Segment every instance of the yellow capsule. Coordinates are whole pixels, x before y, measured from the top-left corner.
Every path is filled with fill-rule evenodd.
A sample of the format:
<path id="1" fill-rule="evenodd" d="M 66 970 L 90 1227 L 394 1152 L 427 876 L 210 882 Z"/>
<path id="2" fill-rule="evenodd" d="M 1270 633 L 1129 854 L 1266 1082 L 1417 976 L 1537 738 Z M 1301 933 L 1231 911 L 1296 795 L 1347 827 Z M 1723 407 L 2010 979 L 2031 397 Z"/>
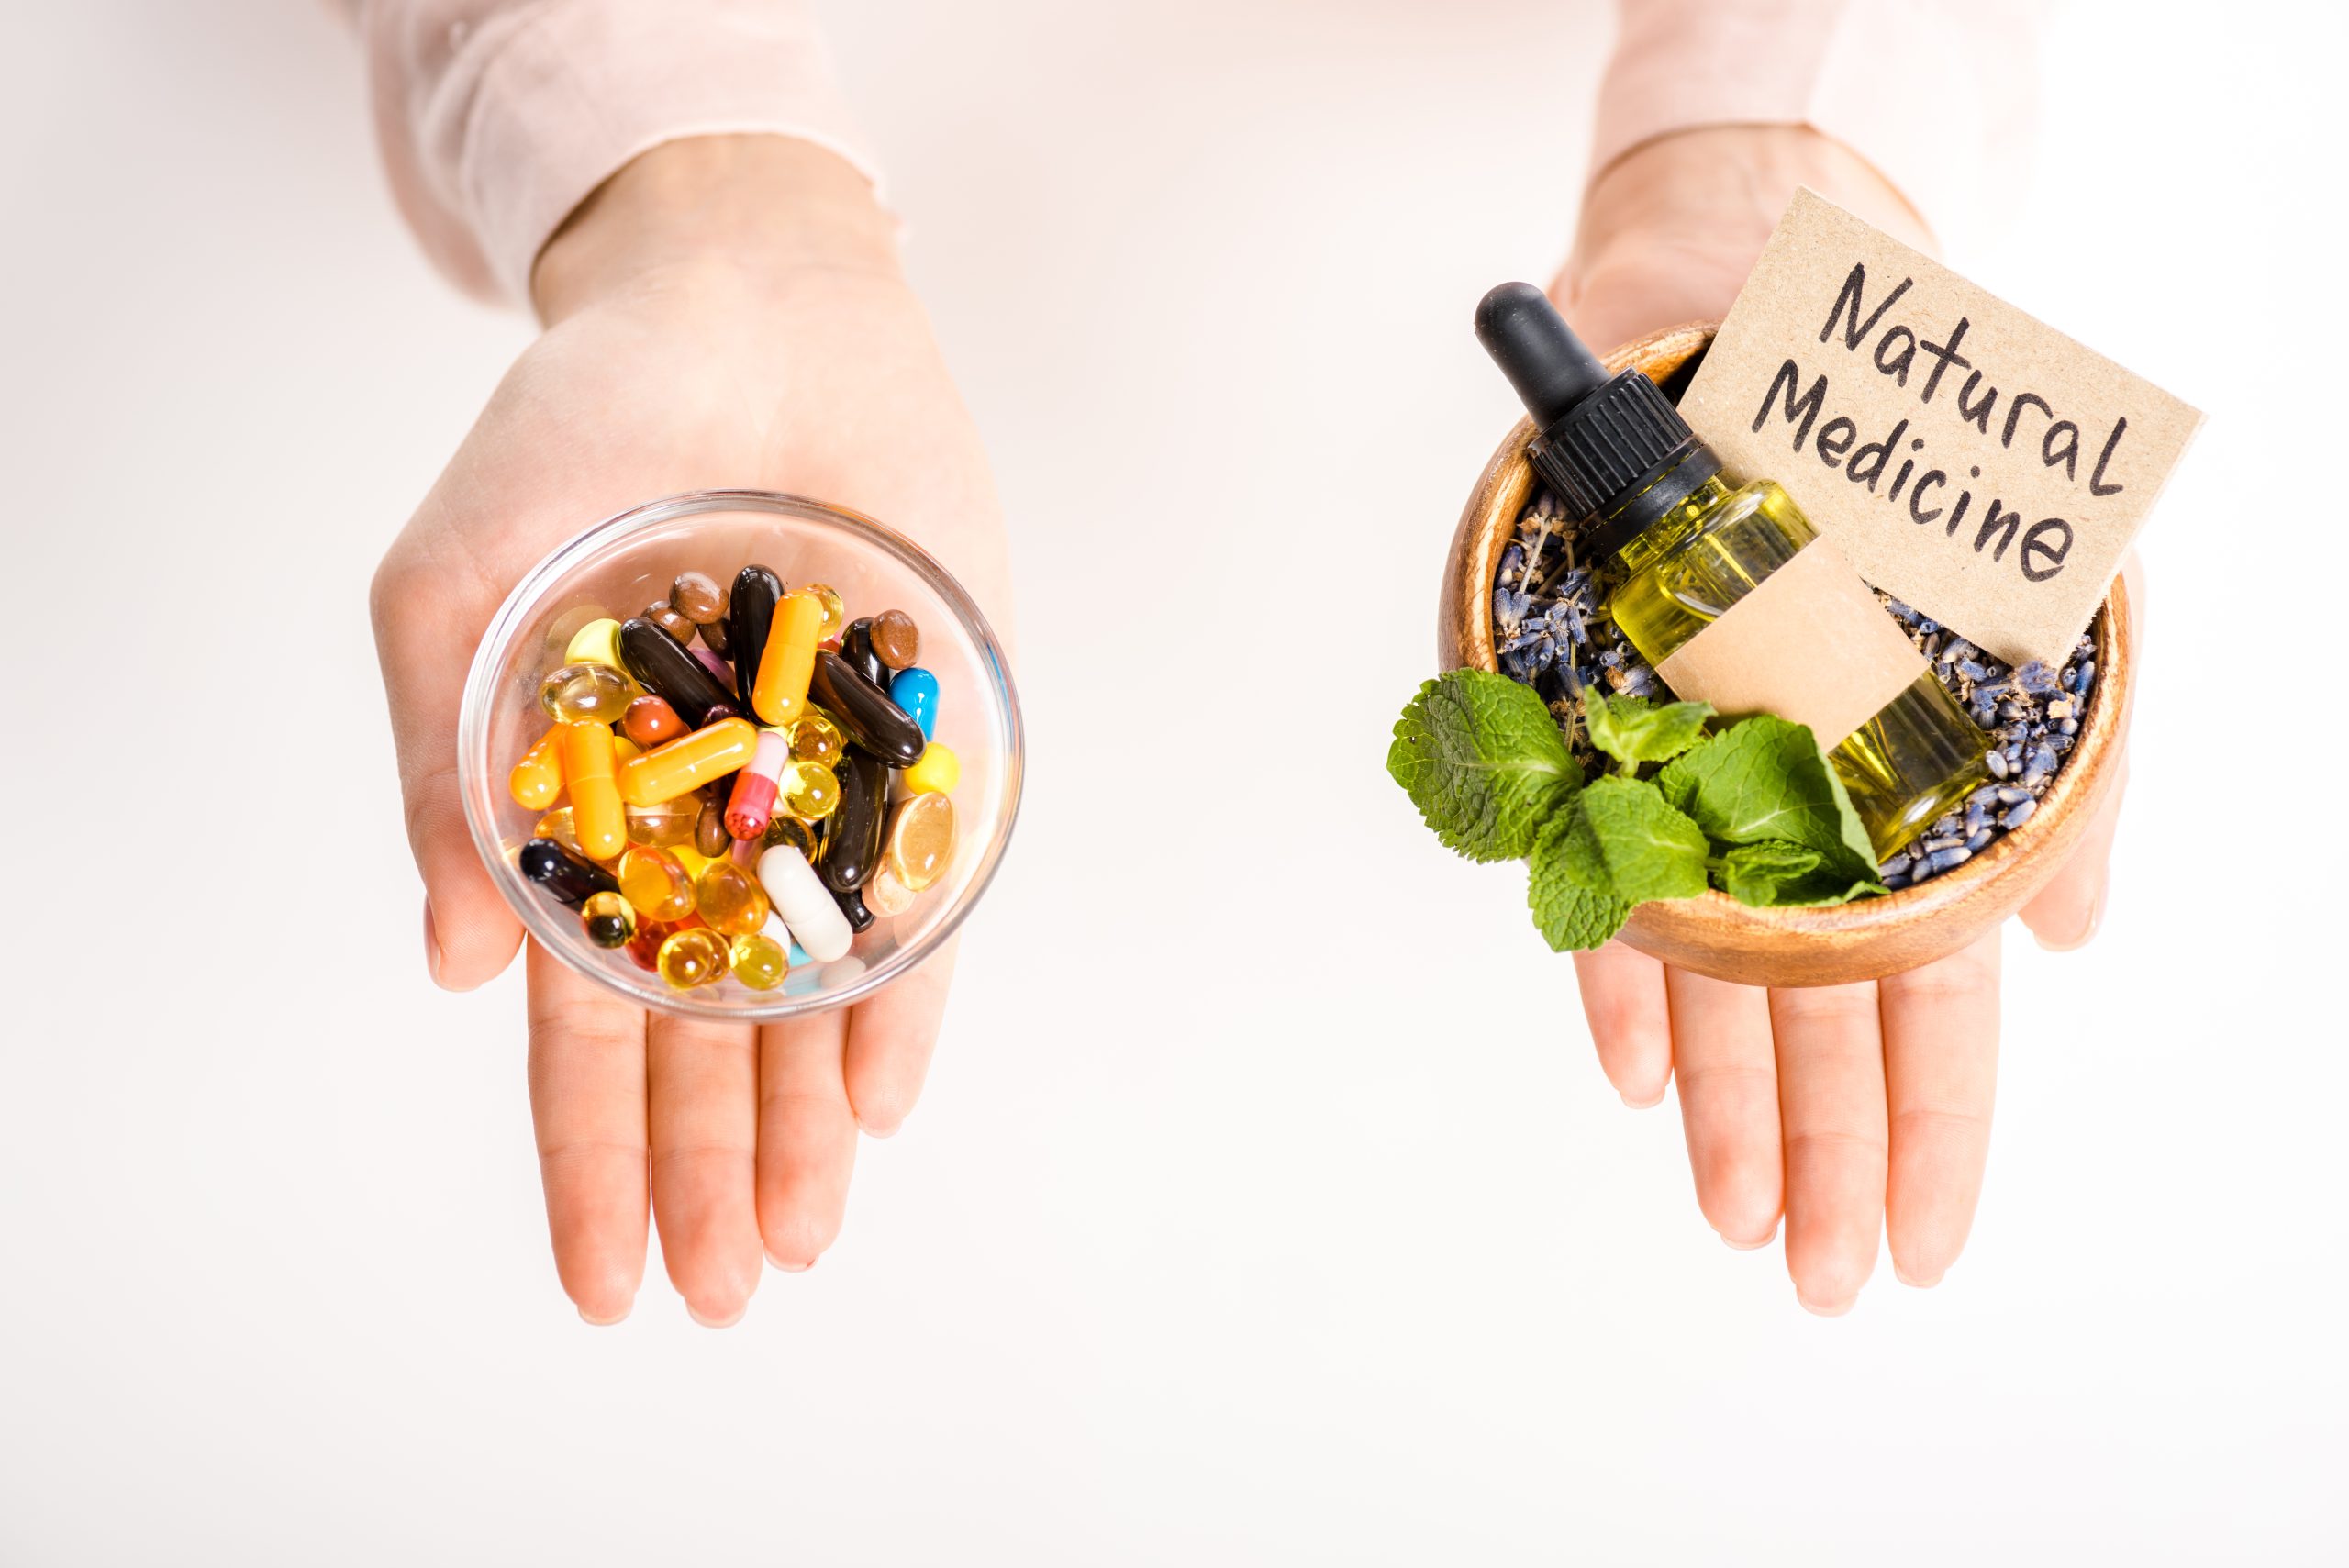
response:
<path id="1" fill-rule="evenodd" d="M 618 772 L 620 795 L 627 803 L 643 806 L 671 800 L 740 768 L 751 760 L 756 747 L 757 728 L 742 718 L 729 717 L 682 736 L 629 761 Z"/>
<path id="2" fill-rule="evenodd" d="M 609 892 L 599 892 L 590 895 L 582 905 L 580 913 L 584 930 L 593 943 L 612 950 L 625 946 L 636 931 L 636 917 L 633 909 L 622 895 Z"/>
<path id="3" fill-rule="evenodd" d="M 954 752 L 943 743 L 933 740 L 927 744 L 920 758 L 901 774 L 906 789 L 912 794 L 949 794 L 958 785 L 960 777 L 959 761 Z"/>
<path id="4" fill-rule="evenodd" d="M 509 790 L 513 799 L 526 809 L 545 810 L 562 793 L 563 782 L 561 755 L 562 724 L 551 726 L 515 765 L 509 776 Z"/>
<path id="5" fill-rule="evenodd" d="M 550 810 L 541 815 L 533 828 L 533 837 L 552 840 L 575 853 L 584 853 L 576 837 L 573 808 L 566 806 Z"/>
<path id="6" fill-rule="evenodd" d="M 707 926 L 731 937 L 757 931 L 765 924 L 769 903 L 756 880 L 729 859 L 712 860 L 696 876 L 695 885 L 696 908 Z"/>
<path id="7" fill-rule="evenodd" d="M 790 728 L 789 753 L 791 760 L 822 764 L 829 767 L 837 763 L 844 746 L 843 733 L 829 715 L 820 708 L 810 705 Z"/>
<path id="8" fill-rule="evenodd" d="M 640 686 L 625 672 L 604 664 L 582 662 L 566 664 L 547 675 L 540 688 L 540 702 L 543 711 L 558 723 L 590 721 L 607 726 L 620 721 L 628 704 L 642 694 Z"/>
<path id="9" fill-rule="evenodd" d="M 699 798 L 690 795 L 644 806 L 625 806 L 628 836 L 633 842 L 659 847 L 692 843 L 700 807 Z"/>
<path id="10" fill-rule="evenodd" d="M 785 763 L 780 778 L 777 800 L 784 809 L 802 822 L 812 823 L 827 819 L 840 805 L 841 791 L 836 775 L 830 769 L 816 763 L 796 762 Z"/>
<path id="11" fill-rule="evenodd" d="M 817 852 L 815 835 L 808 825 L 785 812 L 777 812 L 771 819 L 762 840 L 762 850 L 786 845 L 798 851 L 812 862 Z"/>
<path id="12" fill-rule="evenodd" d="M 684 868 L 690 878 L 697 879 L 701 872 L 719 857 L 703 854 L 694 844 L 683 844 L 675 847 L 670 851 Z"/>
<path id="13" fill-rule="evenodd" d="M 754 990 L 768 990 L 782 983 L 788 970 L 788 956 L 783 946 L 772 937 L 754 932 L 734 936 L 730 947 L 731 972 L 745 986 Z"/>
<path id="14" fill-rule="evenodd" d="M 823 614 L 817 633 L 818 641 L 835 643 L 841 635 L 846 622 L 843 598 L 836 590 L 827 584 L 811 583 L 801 591 L 818 601 Z"/>
<path id="15" fill-rule="evenodd" d="M 618 855 L 627 846 L 624 814 L 616 779 L 612 733 L 607 726 L 588 719 L 566 725 L 562 746 L 564 773 L 573 811 L 575 830 L 581 852 L 592 860 L 604 861 Z"/>
<path id="16" fill-rule="evenodd" d="M 547 627 L 543 641 L 547 657 L 562 662 L 562 658 L 573 639 L 582 628 L 597 620 L 609 618 L 609 612 L 602 606 L 590 603 L 573 606 L 555 617 Z"/>
<path id="17" fill-rule="evenodd" d="M 613 739 L 616 763 L 621 765 L 642 754 L 642 748 L 623 734 L 616 732 Z"/>
<path id="18" fill-rule="evenodd" d="M 618 872 L 622 894 L 641 917 L 668 924 L 684 918 L 695 909 L 695 887 L 686 872 L 674 857 L 649 846 L 634 845 L 622 854 Z"/>
<path id="19" fill-rule="evenodd" d="M 792 726 L 804 708 L 815 660 L 823 607 L 808 592 L 785 595 L 777 604 L 754 680 L 751 699 L 756 715 L 763 723 L 777 727 Z"/>
<path id="20" fill-rule="evenodd" d="M 583 628 L 570 639 L 563 655 L 566 664 L 592 662 L 625 670 L 618 650 L 619 620 L 607 617 L 592 621 Z"/>
<path id="21" fill-rule="evenodd" d="M 955 819 L 951 799 L 945 794 L 927 793 L 913 795 L 900 804 L 892 817 L 884 848 L 883 866 L 910 893 L 918 894 L 933 884 L 943 874 L 952 859 L 955 837 Z"/>
<path id="22" fill-rule="evenodd" d="M 662 940 L 656 956 L 657 970 L 672 987 L 683 990 L 716 982 L 725 976 L 730 961 L 729 944 L 718 933 L 703 926 L 675 931 Z"/>

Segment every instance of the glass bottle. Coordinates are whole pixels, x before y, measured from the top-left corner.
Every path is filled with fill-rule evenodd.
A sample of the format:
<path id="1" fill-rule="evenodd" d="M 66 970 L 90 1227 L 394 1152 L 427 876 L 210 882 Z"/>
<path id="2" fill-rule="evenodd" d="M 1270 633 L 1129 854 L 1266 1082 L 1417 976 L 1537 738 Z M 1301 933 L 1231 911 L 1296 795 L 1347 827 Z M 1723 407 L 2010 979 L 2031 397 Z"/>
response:
<path id="1" fill-rule="evenodd" d="M 1516 387 L 1541 429 L 1528 452 L 1537 470 L 1584 523 L 1584 537 L 1621 573 L 1608 607 L 1629 640 L 1651 664 L 1660 664 L 1817 538 L 1817 531 L 1780 485 L 1765 479 L 1733 486 L 1712 450 L 1696 437 L 1659 389 L 1636 369 L 1611 378 L 1537 289 L 1515 283 L 1492 291 L 1478 312 L 1477 333 Z M 1898 851 L 1987 780 L 1987 739 L 1928 669 L 1828 753 L 1881 860 Z"/>

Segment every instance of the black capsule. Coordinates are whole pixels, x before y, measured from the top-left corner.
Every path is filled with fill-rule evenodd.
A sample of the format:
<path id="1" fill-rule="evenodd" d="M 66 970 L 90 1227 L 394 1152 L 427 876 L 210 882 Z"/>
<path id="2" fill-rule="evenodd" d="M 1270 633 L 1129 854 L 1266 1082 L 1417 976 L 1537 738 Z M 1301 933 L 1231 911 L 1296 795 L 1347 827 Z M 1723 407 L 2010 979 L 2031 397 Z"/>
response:
<path id="1" fill-rule="evenodd" d="M 552 840 L 534 838 L 518 851 L 518 863 L 523 874 L 564 906 L 576 909 L 596 892 L 619 892 L 619 884 L 613 874 Z"/>
<path id="2" fill-rule="evenodd" d="M 637 617 L 623 623 L 618 633 L 618 648 L 623 665 L 646 689 L 668 701 L 690 728 L 699 728 L 710 721 L 711 709 L 730 706 L 732 695 L 682 643 L 650 618 Z"/>
<path id="3" fill-rule="evenodd" d="M 732 584 L 725 637 L 735 671 L 738 711 L 745 714 L 756 712 L 751 698 L 759 665 L 784 586 L 778 575 L 764 566 L 751 565 L 742 568 Z"/>
<path id="4" fill-rule="evenodd" d="M 845 751 L 836 769 L 841 798 L 828 822 L 818 869 L 822 881 L 836 895 L 862 888 L 877 868 L 885 822 L 888 769 L 877 759 L 852 746 Z"/>
<path id="5" fill-rule="evenodd" d="M 809 687 L 816 702 L 837 718 L 849 739 L 892 768 L 906 768 L 918 761 L 927 742 L 919 724 L 838 653 L 818 649 Z"/>
<path id="6" fill-rule="evenodd" d="M 840 652 L 844 661 L 885 695 L 891 673 L 874 647 L 872 636 L 873 621 L 871 617 L 862 617 L 849 623 L 841 637 Z"/>
<path id="7" fill-rule="evenodd" d="M 861 934 L 874 923 L 875 917 L 864 902 L 861 889 L 852 889 L 843 892 L 834 892 L 833 897 L 853 932 Z"/>

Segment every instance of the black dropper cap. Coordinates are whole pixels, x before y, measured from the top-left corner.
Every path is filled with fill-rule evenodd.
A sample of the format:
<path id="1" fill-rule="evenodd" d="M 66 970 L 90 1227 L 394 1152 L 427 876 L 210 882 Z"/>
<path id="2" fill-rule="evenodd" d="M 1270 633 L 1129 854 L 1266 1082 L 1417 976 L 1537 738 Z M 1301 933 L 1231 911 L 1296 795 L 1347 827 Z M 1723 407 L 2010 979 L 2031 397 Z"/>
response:
<path id="1" fill-rule="evenodd" d="M 1599 556 L 1612 553 L 1720 470 L 1720 461 L 1692 431 L 1660 389 L 1638 369 L 1610 376 L 1600 360 L 1577 338 L 1542 292 L 1524 283 L 1508 283 L 1489 291 L 1478 306 L 1475 327 L 1480 341 L 1506 374 L 1539 429 L 1527 452 L 1537 472 L 1575 517 L 1586 519 L 1585 538 Z"/>

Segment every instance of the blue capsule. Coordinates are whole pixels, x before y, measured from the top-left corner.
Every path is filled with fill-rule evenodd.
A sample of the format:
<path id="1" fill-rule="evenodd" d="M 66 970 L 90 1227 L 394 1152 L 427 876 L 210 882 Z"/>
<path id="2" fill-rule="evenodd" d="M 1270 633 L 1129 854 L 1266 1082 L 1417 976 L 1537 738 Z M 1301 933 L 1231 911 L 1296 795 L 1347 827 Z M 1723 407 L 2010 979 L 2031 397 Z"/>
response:
<path id="1" fill-rule="evenodd" d="M 889 699 L 917 721 L 926 740 L 933 737 L 939 700 L 940 684 L 930 672 L 918 666 L 910 666 L 896 673 L 891 680 L 888 690 Z"/>

